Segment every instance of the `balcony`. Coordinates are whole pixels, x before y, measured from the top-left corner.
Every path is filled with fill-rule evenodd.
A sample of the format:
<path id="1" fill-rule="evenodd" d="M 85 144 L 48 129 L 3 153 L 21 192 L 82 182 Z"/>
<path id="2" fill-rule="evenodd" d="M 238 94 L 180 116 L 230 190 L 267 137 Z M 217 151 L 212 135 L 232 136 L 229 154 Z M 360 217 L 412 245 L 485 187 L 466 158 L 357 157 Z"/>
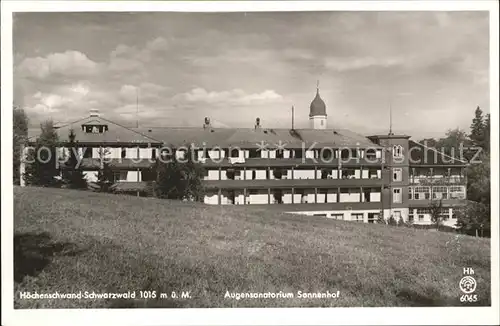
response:
<path id="1" fill-rule="evenodd" d="M 452 184 L 462 185 L 466 184 L 466 179 L 465 177 L 457 176 L 452 176 L 448 177 L 444 176 L 435 176 L 431 177 L 427 176 L 410 176 L 410 185 L 448 185 Z"/>
<path id="2" fill-rule="evenodd" d="M 272 180 L 266 179 L 261 180 L 204 180 L 203 184 L 208 188 L 237 189 L 249 188 L 250 189 L 281 188 L 308 188 L 312 187 L 321 188 L 350 187 L 380 187 L 384 184 L 382 179 L 276 179 Z"/>
<path id="3" fill-rule="evenodd" d="M 306 166 L 329 167 L 335 167 L 339 166 L 348 167 L 356 167 L 360 166 L 369 167 L 377 167 L 381 166 L 381 159 L 374 159 L 370 160 L 358 158 L 353 158 L 350 160 L 333 159 L 329 161 L 322 161 L 321 159 L 303 158 L 244 158 L 226 158 L 218 160 L 212 159 L 205 159 L 203 164 L 206 168 L 217 167 L 230 167 L 234 166 L 249 167 L 285 167 Z"/>

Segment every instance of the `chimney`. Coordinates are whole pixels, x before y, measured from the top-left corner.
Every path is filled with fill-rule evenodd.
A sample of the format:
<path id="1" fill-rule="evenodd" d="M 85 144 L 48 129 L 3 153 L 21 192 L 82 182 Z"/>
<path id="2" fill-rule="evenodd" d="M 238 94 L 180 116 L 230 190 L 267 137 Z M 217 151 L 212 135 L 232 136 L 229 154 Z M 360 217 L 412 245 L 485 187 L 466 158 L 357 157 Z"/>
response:
<path id="1" fill-rule="evenodd" d="M 100 116 L 99 111 L 98 109 L 90 109 L 90 117 L 98 117 Z"/>
<path id="2" fill-rule="evenodd" d="M 204 123 L 203 127 L 204 129 L 209 128 L 211 127 L 210 123 L 210 119 L 207 117 L 205 117 Z"/>
<path id="3" fill-rule="evenodd" d="M 260 129 L 261 127 L 260 123 L 260 119 L 261 118 L 257 117 L 255 123 L 255 129 Z"/>

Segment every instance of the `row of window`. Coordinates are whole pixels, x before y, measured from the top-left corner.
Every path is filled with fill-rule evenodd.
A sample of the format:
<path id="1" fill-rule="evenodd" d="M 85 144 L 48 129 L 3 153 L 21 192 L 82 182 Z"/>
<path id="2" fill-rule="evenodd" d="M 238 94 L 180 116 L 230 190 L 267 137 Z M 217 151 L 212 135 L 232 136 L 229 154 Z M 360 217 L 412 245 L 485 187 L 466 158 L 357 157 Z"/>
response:
<path id="1" fill-rule="evenodd" d="M 273 150 L 263 149 L 265 150 L 258 149 L 238 150 L 240 149 L 200 150 L 196 153 L 196 158 L 202 158 L 219 159 L 227 157 L 232 158 L 274 158 L 278 159 L 283 158 L 306 158 L 327 160 L 338 159 L 348 159 L 365 158 L 369 160 L 373 160 L 381 156 L 381 151 L 369 149 L 365 150 L 361 149 L 345 149 L 339 150 L 331 148 L 325 148 L 321 149 L 313 149 L 309 150 L 297 149 L 281 149 Z"/>
<path id="2" fill-rule="evenodd" d="M 329 161 L 333 159 L 350 159 L 365 158 L 369 160 L 374 160 L 378 156 L 374 150 L 368 150 L 365 152 L 355 149 L 352 150 L 346 149 L 340 151 L 334 150 L 311 150 L 305 151 L 301 150 L 260 150 L 256 149 L 242 150 L 235 149 L 231 150 L 225 149 L 219 150 L 200 150 L 195 152 L 194 159 L 199 160 L 205 158 L 215 159 L 230 158 L 271 158 L 275 159 L 286 158 L 301 158 L 321 159 L 325 161 Z M 149 155 L 142 152 L 147 149 L 140 149 L 136 147 L 131 148 L 88 148 L 82 149 L 84 158 L 98 158 L 103 154 L 108 155 L 113 151 L 113 157 L 130 158 L 157 158 L 157 147 L 147 151 Z M 185 158 L 186 150 L 170 151 L 166 149 L 162 151 L 161 155 L 174 155 L 179 158 Z M 115 150 L 119 151 L 120 155 L 115 154 Z"/>
<path id="3" fill-rule="evenodd" d="M 317 216 L 326 217 L 337 220 L 345 220 L 345 215 L 341 213 L 337 213 L 331 214 L 328 217 L 328 214 L 324 213 L 316 213 L 318 214 L 313 214 L 313 216 Z M 351 218 L 350 221 L 363 222 L 364 222 L 364 214 L 362 213 L 352 213 L 350 214 Z M 370 223 L 374 223 L 378 218 L 379 214 L 377 213 L 368 213 L 368 222 Z"/>
<path id="4" fill-rule="evenodd" d="M 432 210 L 429 208 L 419 208 L 417 209 L 416 210 L 416 216 L 419 222 L 420 222 L 424 221 L 426 216 L 428 216 L 432 214 Z M 440 215 L 444 221 L 448 220 L 451 218 L 457 218 L 453 216 L 450 216 L 450 212 L 448 208 L 442 208 L 440 211 Z M 413 222 L 415 218 L 415 213 L 413 209 L 409 209 L 409 219 L 412 223 Z"/>
<path id="5" fill-rule="evenodd" d="M 442 199 L 466 199 L 466 193 L 465 186 L 419 186 L 417 187 L 409 187 L 409 192 L 408 192 L 410 200 L 417 200 Z"/>
<path id="6" fill-rule="evenodd" d="M 205 180 L 249 180 L 290 179 L 379 179 L 381 176 L 381 171 L 376 169 L 370 169 L 364 170 L 358 169 L 344 168 L 340 170 L 336 169 L 293 169 L 278 168 L 274 169 L 249 169 L 245 170 L 241 169 L 213 170 L 205 169 Z"/>

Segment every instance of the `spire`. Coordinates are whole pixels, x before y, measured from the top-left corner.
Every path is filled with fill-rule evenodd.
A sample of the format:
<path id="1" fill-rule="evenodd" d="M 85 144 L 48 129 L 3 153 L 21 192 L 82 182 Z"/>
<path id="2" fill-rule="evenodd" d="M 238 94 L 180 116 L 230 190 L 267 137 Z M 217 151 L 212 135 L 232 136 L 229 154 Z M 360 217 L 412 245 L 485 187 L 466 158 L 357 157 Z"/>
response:
<path id="1" fill-rule="evenodd" d="M 310 112 L 309 116 L 311 117 L 316 116 L 326 116 L 326 106 L 324 102 L 321 98 L 319 94 L 319 80 L 317 80 L 317 92 L 315 97 L 311 103 L 310 108 Z"/>

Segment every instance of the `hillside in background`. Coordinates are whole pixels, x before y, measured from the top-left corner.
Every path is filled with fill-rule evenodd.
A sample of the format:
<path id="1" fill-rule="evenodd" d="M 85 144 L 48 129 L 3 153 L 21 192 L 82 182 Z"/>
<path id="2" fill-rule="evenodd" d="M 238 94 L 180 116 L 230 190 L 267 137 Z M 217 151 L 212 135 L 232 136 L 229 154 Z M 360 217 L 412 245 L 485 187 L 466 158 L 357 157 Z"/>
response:
<path id="1" fill-rule="evenodd" d="M 447 233 L 333 220 L 282 213 L 264 208 L 208 206 L 202 204 L 57 189 L 28 187 L 24 188 L 14 187 L 15 308 L 151 307 L 239 307 L 362 306 L 416 306 L 465 305 L 458 300 L 462 294 L 458 286 L 464 267 L 474 268 L 479 305 L 490 305 L 490 240 Z M 162 293 L 189 291 L 190 299 L 69 299 L 20 300 L 19 291 L 42 292 L 123 292 L 156 291 Z M 226 292 L 341 292 L 338 299 L 247 299 L 239 300 L 224 298 Z"/>

